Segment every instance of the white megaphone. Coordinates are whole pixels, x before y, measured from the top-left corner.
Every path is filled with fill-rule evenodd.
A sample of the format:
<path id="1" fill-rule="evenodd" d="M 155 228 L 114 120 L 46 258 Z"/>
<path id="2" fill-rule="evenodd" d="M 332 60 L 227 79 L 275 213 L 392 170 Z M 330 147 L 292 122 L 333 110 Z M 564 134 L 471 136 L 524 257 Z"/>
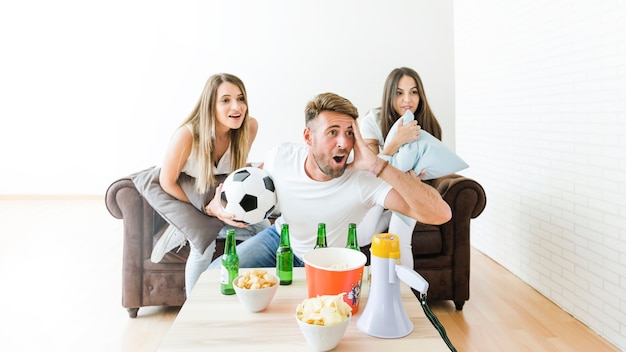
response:
<path id="1" fill-rule="evenodd" d="M 365 308 L 357 321 L 357 327 L 363 332 L 369 335 L 380 338 L 401 338 L 413 332 L 413 324 L 408 317 L 402 303 L 400 291 L 400 281 L 404 282 L 424 295 L 428 289 L 428 282 L 419 274 L 406 266 L 400 264 L 400 247 L 398 237 L 393 234 L 386 233 L 374 235 L 372 239 L 371 250 L 371 263 L 370 267 L 371 275 L 369 294 Z"/>

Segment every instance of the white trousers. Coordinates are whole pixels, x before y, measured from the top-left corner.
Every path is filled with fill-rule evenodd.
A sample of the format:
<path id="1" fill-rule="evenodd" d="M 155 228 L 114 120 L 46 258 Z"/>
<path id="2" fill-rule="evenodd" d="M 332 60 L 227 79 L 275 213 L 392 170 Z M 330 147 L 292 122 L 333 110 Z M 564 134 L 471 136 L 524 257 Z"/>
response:
<path id="1" fill-rule="evenodd" d="M 200 276 L 210 265 L 216 248 L 216 244 L 214 240 L 207 248 L 203 254 L 198 249 L 194 247 L 190 240 L 189 242 L 190 248 L 190 253 L 186 263 L 185 272 L 185 283 L 187 298 L 189 296 Z M 226 229 L 235 229 L 235 238 L 238 240 L 243 241 L 255 235 L 270 225 L 269 219 L 268 221 L 267 219 L 259 223 L 250 225 L 246 228 L 241 228 L 225 225 L 218 234 L 217 238 L 226 238 Z"/>
<path id="2" fill-rule="evenodd" d="M 357 226 L 357 232 L 359 244 L 363 245 L 371 243 L 372 237 L 376 234 L 386 232 L 394 234 L 399 237 L 400 247 L 400 263 L 412 269 L 414 264 L 412 249 L 412 236 L 416 221 L 411 218 L 408 224 L 400 217 L 395 214 L 391 211 L 380 206 L 376 206 L 371 209 L 368 212 Z"/>

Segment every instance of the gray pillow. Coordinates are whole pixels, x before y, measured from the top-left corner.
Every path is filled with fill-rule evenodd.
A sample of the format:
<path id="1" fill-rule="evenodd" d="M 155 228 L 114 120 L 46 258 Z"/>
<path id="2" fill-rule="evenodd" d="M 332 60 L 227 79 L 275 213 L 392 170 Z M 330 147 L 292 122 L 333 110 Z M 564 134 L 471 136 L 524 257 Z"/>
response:
<path id="1" fill-rule="evenodd" d="M 215 217 L 207 216 L 202 210 L 213 197 L 216 189 L 212 188 L 207 193 L 201 194 L 197 193 L 194 188 L 195 179 L 181 172 L 178 182 L 192 204 L 178 200 L 163 190 L 159 183 L 160 168 L 152 168 L 134 175 L 132 180 L 139 192 L 152 208 L 170 224 L 175 227 L 191 241 L 196 249 L 203 253 L 206 249 L 216 238 L 224 223 Z M 227 175 L 216 175 L 217 184 L 221 183 Z"/>

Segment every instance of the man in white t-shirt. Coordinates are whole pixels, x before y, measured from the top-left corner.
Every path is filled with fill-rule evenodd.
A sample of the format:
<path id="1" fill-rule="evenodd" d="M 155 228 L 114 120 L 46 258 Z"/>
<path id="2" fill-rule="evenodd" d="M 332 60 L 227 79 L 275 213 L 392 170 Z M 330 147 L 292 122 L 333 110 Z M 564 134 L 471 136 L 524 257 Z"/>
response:
<path id="1" fill-rule="evenodd" d="M 451 217 L 451 209 L 435 189 L 421 181 L 413 172 L 405 173 L 388 164 L 368 148 L 360 134 L 357 123 L 358 111 L 350 101 L 333 93 L 322 93 L 307 104 L 305 111 L 306 126 L 303 133 L 305 144 L 287 143 L 274 148 L 268 155 L 263 167 L 272 177 L 277 192 L 278 204 L 281 214 L 275 224 L 237 246 L 241 268 L 275 266 L 281 224 L 289 224 L 291 246 L 294 252 L 294 266 L 304 266 L 302 256 L 315 246 L 318 223 L 326 223 L 328 247 L 345 247 L 349 223 L 358 223 L 372 206 L 379 205 L 410 217 L 422 223 L 439 224 L 447 222 Z M 233 215 L 225 213 L 219 204 L 217 195 L 209 205 L 213 214 L 226 223 L 235 226 L 244 226 L 232 220 Z M 219 258 L 208 268 L 218 268 L 221 262 Z M 354 150 L 354 160 L 348 165 L 348 156 Z M 220 193 L 221 185 L 215 193 Z"/>

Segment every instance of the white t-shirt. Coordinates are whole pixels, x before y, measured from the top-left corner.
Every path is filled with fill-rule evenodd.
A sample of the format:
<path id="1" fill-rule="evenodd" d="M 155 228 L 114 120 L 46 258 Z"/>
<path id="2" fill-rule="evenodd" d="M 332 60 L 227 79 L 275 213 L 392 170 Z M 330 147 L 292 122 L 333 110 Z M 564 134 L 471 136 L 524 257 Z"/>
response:
<path id="1" fill-rule="evenodd" d="M 364 116 L 359 121 L 359 128 L 363 139 L 374 139 L 378 141 L 379 147 L 379 151 L 383 150 L 384 143 L 384 139 L 382 134 L 381 123 L 381 118 L 380 109 L 372 109 Z"/>
<path id="2" fill-rule="evenodd" d="M 359 223 L 373 205 L 384 205 L 384 200 L 392 187 L 381 179 L 368 175 L 367 171 L 347 170 L 341 177 L 323 182 L 312 180 L 305 172 L 304 167 L 308 152 L 308 145 L 301 143 L 285 143 L 271 150 L 264 164 L 264 168 L 271 176 L 275 185 L 281 215 L 274 224 L 279 230 L 283 223 L 289 224 L 290 240 L 294 254 L 300 258 L 315 246 L 317 234 L 318 223 L 326 223 L 328 247 L 345 247 L 346 243 L 349 223 Z"/>

